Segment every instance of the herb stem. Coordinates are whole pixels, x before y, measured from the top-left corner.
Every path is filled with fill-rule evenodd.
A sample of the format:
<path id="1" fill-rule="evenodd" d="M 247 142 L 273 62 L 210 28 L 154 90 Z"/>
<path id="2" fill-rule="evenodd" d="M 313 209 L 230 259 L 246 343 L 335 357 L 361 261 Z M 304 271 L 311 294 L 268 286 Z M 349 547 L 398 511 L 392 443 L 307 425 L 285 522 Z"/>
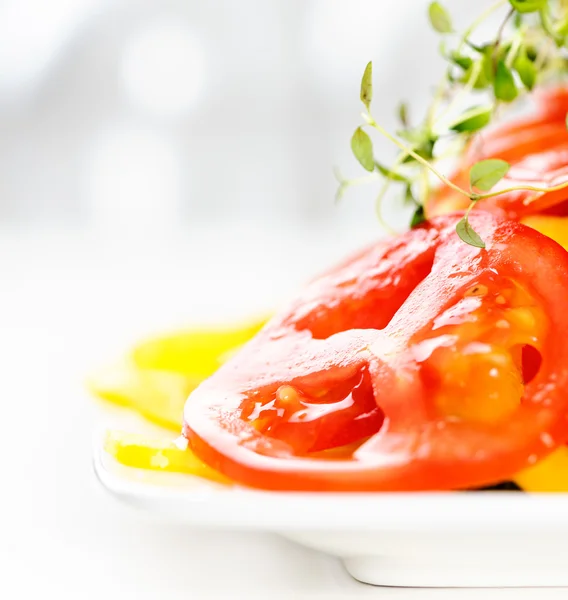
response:
<path id="1" fill-rule="evenodd" d="M 539 9 L 540 22 L 542 27 L 545 32 L 553 39 L 557 46 L 562 45 L 562 39 L 558 37 L 557 33 L 554 30 L 553 26 L 545 9 Z"/>
<path id="2" fill-rule="evenodd" d="M 430 184 L 428 170 L 424 168 L 421 171 L 421 195 L 423 199 L 421 204 L 425 205 L 430 195 Z"/>
<path id="3" fill-rule="evenodd" d="M 395 232 L 385 219 L 382 210 L 382 206 L 384 197 L 390 186 L 393 180 L 393 175 L 396 171 L 403 163 L 404 161 L 409 155 L 405 150 L 399 155 L 390 168 L 390 171 L 383 183 L 375 202 L 376 212 L 379 222 L 383 227 L 386 230 L 391 234 Z"/>
<path id="4" fill-rule="evenodd" d="M 436 91 L 432 102 L 428 111 L 427 117 L 426 121 L 427 127 L 432 128 L 433 124 L 436 119 L 436 113 L 439 105 L 442 99 L 447 88 L 447 78 L 445 75 L 436 87 Z"/>
<path id="5" fill-rule="evenodd" d="M 474 20 L 470 26 L 466 29 L 461 37 L 457 47 L 457 52 L 460 52 L 469 37 L 478 26 L 494 12 L 506 4 L 509 0 L 498 0 L 496 3 L 489 7 Z"/>
<path id="6" fill-rule="evenodd" d="M 539 71 L 543 68 L 550 54 L 550 52 L 553 48 L 553 45 L 548 37 L 543 44 L 543 47 L 539 51 L 534 64 L 536 70 Z"/>
<path id="7" fill-rule="evenodd" d="M 506 16 L 500 25 L 496 35 L 496 39 L 494 44 L 493 53 L 493 65 L 496 69 L 497 57 L 497 52 L 501 43 L 504 30 L 508 22 L 515 12 L 514 8 L 511 8 L 508 12 Z"/>
<path id="8" fill-rule="evenodd" d="M 339 174 L 336 174 L 336 178 L 340 184 L 348 186 L 353 186 L 365 184 L 374 181 L 381 179 L 383 177 L 378 173 L 373 173 L 368 175 L 350 179 L 344 179 L 339 176 Z"/>
<path id="9" fill-rule="evenodd" d="M 428 169 L 445 184 L 457 192 L 470 198 L 470 193 L 456 185 L 434 167 L 429 161 L 425 159 L 386 130 L 372 118 L 367 119 L 367 123 L 381 133 L 385 137 L 418 162 Z"/>
<path id="10" fill-rule="evenodd" d="M 559 191 L 568 188 L 568 181 L 561 184 L 556 185 L 545 188 L 534 186 L 528 185 L 524 185 L 514 186 L 496 191 L 483 194 L 478 195 L 478 200 L 482 200 L 498 196 L 504 194 L 517 191 L 531 191 L 537 193 L 549 193 Z"/>
<path id="11" fill-rule="evenodd" d="M 340 201 L 347 189 L 356 186 L 365 184 L 374 181 L 378 180 L 382 177 L 377 173 L 373 173 L 365 176 L 349 179 L 344 179 L 339 170 L 340 169 L 334 168 L 334 174 L 336 179 L 339 184 L 335 198 L 336 203 Z"/>
<path id="12" fill-rule="evenodd" d="M 452 102 L 447 105 L 440 116 L 435 120 L 439 121 L 444 119 L 462 100 L 464 98 L 472 91 L 481 72 L 482 66 L 481 62 L 477 62 L 474 66 L 466 84 L 455 97 Z"/>
<path id="13" fill-rule="evenodd" d="M 505 65 L 510 69 L 511 69 L 517 55 L 522 44 L 523 38 L 523 32 L 519 32 L 514 38 L 505 60 Z"/>

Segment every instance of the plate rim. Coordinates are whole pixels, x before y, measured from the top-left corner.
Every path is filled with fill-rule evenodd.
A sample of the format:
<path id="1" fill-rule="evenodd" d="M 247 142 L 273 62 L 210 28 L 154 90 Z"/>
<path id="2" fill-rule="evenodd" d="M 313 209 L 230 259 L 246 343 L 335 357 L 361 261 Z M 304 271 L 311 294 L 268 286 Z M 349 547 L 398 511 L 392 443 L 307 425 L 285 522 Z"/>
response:
<path id="1" fill-rule="evenodd" d="M 419 531 L 478 532 L 482 531 L 501 532 L 515 531 L 540 532 L 556 532 L 559 528 L 568 531 L 568 493 L 467 492 L 289 492 L 256 490 L 237 486 L 228 487 L 188 475 L 179 475 L 176 486 L 168 485 L 167 480 L 158 480 L 171 475 L 122 466 L 104 450 L 100 437 L 96 436 L 93 445 L 92 460 L 94 471 L 101 485 L 116 498 L 123 502 L 176 520 L 198 525 L 266 530 L 385 531 L 415 532 Z M 141 477 L 124 477 L 124 471 Z"/>

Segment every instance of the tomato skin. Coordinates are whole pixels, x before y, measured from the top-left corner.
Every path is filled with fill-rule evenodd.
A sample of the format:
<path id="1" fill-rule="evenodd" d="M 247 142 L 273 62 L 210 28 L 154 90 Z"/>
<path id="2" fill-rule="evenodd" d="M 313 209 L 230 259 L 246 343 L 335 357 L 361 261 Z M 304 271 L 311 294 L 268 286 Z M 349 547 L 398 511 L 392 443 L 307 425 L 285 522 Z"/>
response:
<path id="1" fill-rule="evenodd" d="M 563 304 L 568 294 L 568 254 L 552 240 L 521 224 L 503 221 L 485 212 L 470 215 L 474 226 L 486 242 L 486 251 L 465 245 L 454 233 L 459 214 L 441 217 L 396 239 L 374 245 L 313 282 L 290 308 L 274 318 L 243 350 L 193 392 L 185 406 L 184 431 L 196 456 L 238 483 L 263 489 L 326 491 L 433 490 L 472 488 L 503 480 L 550 452 L 564 440 L 567 432 L 568 396 L 568 348 L 563 340 L 568 331 L 568 312 Z M 434 323 L 464 297 L 465 292 L 486 279 L 498 282 L 504 277 L 521 282 L 549 319 L 538 348 L 543 361 L 535 377 L 525 385 L 522 401 L 505 420 L 482 422 L 445 414 L 433 405 L 431 389 L 421 376 L 421 364 L 412 349 L 432 335 Z M 308 453 L 322 438 L 303 445 L 292 435 L 296 403 L 314 405 L 321 390 L 331 395 L 367 369 L 371 377 L 373 399 L 384 415 L 375 434 L 339 459 L 315 458 Z M 323 446 L 349 441 L 354 421 L 348 410 L 326 416 L 339 432 L 345 427 L 346 439 L 322 442 Z M 269 421 L 259 424 L 249 417 L 256 406 L 270 407 Z M 270 436 L 270 428 L 282 426 L 280 419 L 287 419 L 286 434 Z"/>
<path id="2" fill-rule="evenodd" d="M 535 93 L 536 107 L 529 116 L 516 119 L 494 126 L 474 137 L 456 172 L 449 178 L 465 190 L 469 187 L 469 169 L 477 161 L 490 158 L 499 158 L 508 162 L 511 166 L 510 172 L 492 191 L 525 184 L 545 188 L 568 181 L 568 131 L 566 125 L 566 115 L 568 111 L 568 87 L 557 87 Z M 550 193 L 537 193 L 526 190 L 508 193 L 481 201 L 477 207 L 508 218 L 517 220 L 546 211 L 568 199 L 568 189 Z M 469 202 L 466 197 L 445 186 L 441 186 L 427 202 L 426 213 L 429 218 L 466 208 Z M 568 207 L 563 207 L 561 214 L 568 214 Z"/>

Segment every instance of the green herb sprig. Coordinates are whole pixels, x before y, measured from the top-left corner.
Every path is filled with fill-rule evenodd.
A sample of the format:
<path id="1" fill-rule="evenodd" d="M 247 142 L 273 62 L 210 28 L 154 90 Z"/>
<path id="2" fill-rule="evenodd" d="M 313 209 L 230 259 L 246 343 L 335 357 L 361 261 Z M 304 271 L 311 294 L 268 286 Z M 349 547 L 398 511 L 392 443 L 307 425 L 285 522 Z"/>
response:
<path id="1" fill-rule="evenodd" d="M 499 110 L 532 91 L 539 83 L 552 80 L 568 73 L 568 0 L 499 0 L 486 10 L 461 34 L 456 33 L 451 16 L 439 1 L 430 2 L 428 15 L 432 28 L 442 36 L 440 50 L 447 63 L 447 68 L 423 120 L 414 126 L 410 122 L 408 105 L 401 103 L 397 114 L 402 127 L 393 135 L 376 121 L 371 110 L 373 95 L 373 62 L 367 64 L 361 82 L 360 99 L 366 110 L 362 113 L 363 123 L 355 131 L 351 140 L 352 153 L 369 175 L 346 180 L 336 171 L 339 184 L 336 199 L 340 199 L 348 188 L 372 181 L 383 180 L 376 201 L 377 214 L 383 224 L 382 209 L 383 199 L 392 185 L 400 185 L 404 204 L 409 202 L 415 207 L 410 224 L 413 228 L 425 220 L 424 207 L 432 191 L 433 177 L 469 200 L 468 210 L 456 226 L 457 234 L 465 243 L 482 248 L 486 245 L 470 224 L 469 214 L 480 201 L 513 191 L 526 190 L 541 193 L 568 188 L 568 182 L 547 188 L 523 185 L 492 189 L 506 176 L 510 166 L 506 161 L 495 159 L 480 160 L 469 169 L 469 189 L 464 189 L 444 175 L 439 165 L 440 160 L 458 156 L 472 138 L 493 122 Z M 375 130 L 398 147 L 399 153 L 389 168 L 375 158 L 372 140 L 365 128 Z M 482 22 L 500 9 L 505 13 L 492 41 L 479 45 L 472 40 L 472 35 Z"/>

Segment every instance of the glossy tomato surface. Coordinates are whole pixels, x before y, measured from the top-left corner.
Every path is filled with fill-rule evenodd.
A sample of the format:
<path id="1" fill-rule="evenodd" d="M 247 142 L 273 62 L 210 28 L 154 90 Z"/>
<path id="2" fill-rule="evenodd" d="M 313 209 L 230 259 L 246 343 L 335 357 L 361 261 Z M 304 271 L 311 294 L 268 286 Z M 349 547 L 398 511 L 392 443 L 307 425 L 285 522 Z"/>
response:
<path id="1" fill-rule="evenodd" d="M 509 173 L 491 191 L 505 190 L 512 187 L 527 186 L 546 189 L 568 181 L 568 132 L 566 124 L 566 115 L 568 111 L 568 88 L 561 87 L 535 92 L 535 104 L 527 116 L 510 119 L 474 136 L 456 171 L 450 178 L 464 189 L 469 188 L 469 168 L 478 161 L 490 158 L 497 158 L 507 161 L 511 166 Z M 568 215 L 568 189 L 550 192 L 537 192 L 527 189 L 510 192 L 480 202 L 477 207 L 517 220 L 541 214 L 560 216 Z M 426 211 L 429 218 L 467 207 L 468 199 L 443 185 L 428 201 Z"/>
<path id="2" fill-rule="evenodd" d="M 568 402 L 568 347 L 563 341 L 568 332 L 568 255 L 558 244 L 526 226 L 479 211 L 471 215 L 472 224 L 486 242 L 485 250 L 468 246 L 457 237 L 454 228 L 461 215 L 444 216 L 395 238 L 375 244 L 313 281 L 295 302 L 272 320 L 241 351 L 192 393 L 185 406 L 184 431 L 192 449 L 204 462 L 241 484 L 268 489 L 353 491 L 465 489 L 499 482 L 547 455 L 566 439 Z"/>

